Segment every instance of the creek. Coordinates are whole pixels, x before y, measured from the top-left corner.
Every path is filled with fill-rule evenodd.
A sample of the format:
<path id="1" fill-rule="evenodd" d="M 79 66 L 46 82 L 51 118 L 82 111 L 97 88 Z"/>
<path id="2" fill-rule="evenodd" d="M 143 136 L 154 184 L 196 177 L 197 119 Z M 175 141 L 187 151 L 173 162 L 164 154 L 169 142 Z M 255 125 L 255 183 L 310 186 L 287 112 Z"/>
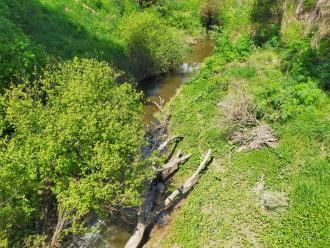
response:
<path id="1" fill-rule="evenodd" d="M 197 70 L 205 58 L 213 54 L 213 42 L 209 39 L 205 38 L 199 40 L 191 46 L 191 51 L 185 59 L 183 64 L 177 70 L 144 80 L 139 84 L 139 88 L 144 92 L 145 98 L 145 110 L 143 114 L 144 123 L 147 125 L 156 119 L 154 116 L 158 111 L 157 107 L 151 101 L 159 101 L 159 96 L 167 103 L 174 96 L 179 88 L 189 79 L 189 75 L 196 70 Z M 117 223 L 113 223 L 109 222 L 109 223 L 100 224 L 100 231 L 96 243 L 89 247 L 104 248 L 124 248 L 127 242 L 130 237 L 130 233 L 123 227 Z"/>

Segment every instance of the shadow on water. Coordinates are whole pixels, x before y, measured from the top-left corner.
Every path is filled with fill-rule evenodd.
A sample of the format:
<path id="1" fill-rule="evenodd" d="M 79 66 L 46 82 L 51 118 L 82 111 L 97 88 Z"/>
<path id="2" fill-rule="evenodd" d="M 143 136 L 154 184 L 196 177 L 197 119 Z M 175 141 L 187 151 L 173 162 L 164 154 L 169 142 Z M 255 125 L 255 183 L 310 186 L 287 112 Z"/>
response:
<path id="1" fill-rule="evenodd" d="M 151 101 L 159 101 L 159 97 L 165 100 L 165 103 L 169 101 L 176 93 L 183 83 L 185 83 L 189 78 L 189 74 L 199 68 L 200 63 L 207 57 L 213 53 L 213 45 L 210 39 L 203 39 L 198 41 L 195 45 L 192 45 L 192 52 L 186 57 L 182 66 L 175 71 L 171 72 L 155 77 L 144 80 L 140 83 L 140 89 L 144 92 L 145 98 L 145 109 L 143 117 L 145 124 L 149 124 L 155 119 L 154 114 L 159 111 L 156 106 Z"/>
<path id="2" fill-rule="evenodd" d="M 167 102 L 175 95 L 177 91 L 182 85 L 185 82 L 189 79 L 189 73 L 190 73 L 198 68 L 201 62 L 213 53 L 213 43 L 208 39 L 202 39 L 196 44 L 192 46 L 192 51 L 190 55 L 186 57 L 182 66 L 175 71 L 171 72 L 155 77 L 147 79 L 141 82 L 139 86 L 143 91 L 145 95 L 145 107 L 144 118 L 145 124 L 151 123 L 154 119 L 154 115 L 158 110 L 151 102 L 152 100 L 156 100 L 159 96 Z M 127 242 L 130 237 L 130 233 L 115 223 L 107 223 L 108 227 L 101 231 L 99 240 L 92 246 L 98 248 L 124 248 Z"/>

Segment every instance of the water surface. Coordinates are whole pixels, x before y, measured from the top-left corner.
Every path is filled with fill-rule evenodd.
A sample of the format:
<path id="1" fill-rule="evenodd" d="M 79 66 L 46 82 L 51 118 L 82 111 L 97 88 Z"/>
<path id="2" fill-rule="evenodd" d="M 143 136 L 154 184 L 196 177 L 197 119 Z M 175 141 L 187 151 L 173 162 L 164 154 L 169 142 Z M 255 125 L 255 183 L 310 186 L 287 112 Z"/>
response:
<path id="1" fill-rule="evenodd" d="M 145 95 L 145 110 L 143 116 L 145 124 L 150 124 L 155 119 L 154 114 L 158 111 L 157 107 L 151 101 L 159 101 L 159 97 L 165 100 L 165 103 L 169 101 L 176 93 L 183 83 L 189 79 L 189 74 L 198 68 L 200 64 L 204 59 L 212 54 L 213 50 L 212 42 L 208 39 L 203 39 L 198 41 L 195 45 L 192 45 L 192 51 L 185 59 L 183 65 L 175 71 L 151 78 L 145 80 L 140 83 L 140 87 Z M 100 237 L 94 247 L 99 248 L 124 248 L 127 242 L 130 237 L 130 233 L 124 229 L 117 226 L 113 223 L 107 223 L 108 227 L 101 230 Z"/>
<path id="2" fill-rule="evenodd" d="M 177 70 L 155 77 L 146 79 L 140 83 L 140 86 L 145 95 L 146 99 L 145 104 L 145 110 L 143 115 L 145 124 L 149 124 L 154 119 L 154 115 L 158 110 L 156 106 L 151 101 L 155 101 L 159 102 L 159 97 L 165 100 L 165 103 L 169 101 L 176 93 L 183 83 L 189 79 L 189 74 L 198 68 L 205 58 L 210 56 L 213 51 L 213 46 L 212 42 L 208 39 L 201 39 L 194 45 L 192 45 L 192 50 L 190 54 L 184 59 L 184 63 Z"/>

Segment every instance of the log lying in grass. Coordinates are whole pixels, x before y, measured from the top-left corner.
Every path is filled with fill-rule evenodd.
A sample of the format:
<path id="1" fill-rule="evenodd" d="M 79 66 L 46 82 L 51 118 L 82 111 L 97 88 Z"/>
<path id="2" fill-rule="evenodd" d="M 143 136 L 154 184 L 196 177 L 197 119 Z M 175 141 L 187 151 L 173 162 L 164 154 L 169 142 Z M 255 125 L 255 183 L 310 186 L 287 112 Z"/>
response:
<path id="1" fill-rule="evenodd" d="M 182 185 L 168 197 L 165 201 L 165 205 L 161 201 L 164 190 L 164 186 L 162 182 L 154 180 L 151 184 L 150 188 L 146 196 L 144 204 L 139 213 L 138 219 L 138 223 L 134 232 L 127 243 L 125 248 L 136 248 L 141 246 L 145 233 L 149 225 L 151 225 L 160 214 L 173 204 L 174 201 L 179 194 L 187 192 L 195 185 L 198 179 L 198 176 L 200 173 L 206 166 L 211 159 L 211 151 L 209 149 L 202 162 L 194 174 Z M 178 169 L 179 165 L 187 161 L 191 156 L 191 154 L 183 155 L 181 150 L 177 153 L 176 157 L 163 166 L 160 170 L 157 171 L 158 175 L 158 179 L 159 181 L 159 174 L 162 180 L 166 181 L 173 172 Z"/>
<path id="2" fill-rule="evenodd" d="M 166 208 L 170 207 L 176 198 L 181 194 L 183 194 L 189 191 L 196 183 L 197 182 L 199 173 L 204 169 L 210 160 L 211 158 L 211 149 L 209 149 L 202 162 L 194 174 L 183 184 L 169 196 L 167 198 L 165 201 L 165 208 Z"/>
<path id="3" fill-rule="evenodd" d="M 174 159 L 171 160 L 167 163 L 159 170 L 157 171 L 159 172 L 162 179 L 162 180 L 166 180 L 167 179 L 178 169 L 180 165 L 186 162 L 192 155 L 193 154 L 183 155 L 183 154 L 181 150 L 180 150 Z"/>
<path id="4" fill-rule="evenodd" d="M 158 148 L 158 151 L 162 152 L 171 142 L 179 140 L 181 140 L 184 138 L 181 136 L 172 136 L 174 137 L 170 137 L 163 142 Z"/>

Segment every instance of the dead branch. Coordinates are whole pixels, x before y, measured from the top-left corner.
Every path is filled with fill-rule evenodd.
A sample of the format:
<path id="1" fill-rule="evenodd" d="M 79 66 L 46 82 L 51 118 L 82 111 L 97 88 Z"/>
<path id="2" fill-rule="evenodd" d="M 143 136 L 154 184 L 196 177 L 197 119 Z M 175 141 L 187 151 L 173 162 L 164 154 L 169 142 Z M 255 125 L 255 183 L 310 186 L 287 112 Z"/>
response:
<path id="1" fill-rule="evenodd" d="M 159 103 L 158 103 L 155 101 L 153 101 L 153 104 L 157 107 L 160 112 L 162 112 L 165 104 L 165 100 L 159 96 Z"/>
<path id="2" fill-rule="evenodd" d="M 168 177 L 172 175 L 179 167 L 179 166 L 187 161 L 192 155 L 193 154 L 190 154 L 183 156 L 183 154 L 181 150 L 180 150 L 175 158 L 171 160 L 167 163 L 159 170 L 161 178 L 164 180 L 168 179 Z"/>
<path id="3" fill-rule="evenodd" d="M 174 201 L 178 195 L 188 192 L 196 183 L 198 180 L 198 176 L 200 172 L 204 169 L 210 160 L 211 158 L 211 149 L 209 149 L 202 162 L 194 174 L 183 184 L 169 196 L 167 198 L 165 201 L 165 208 L 168 208 Z"/>
<path id="4" fill-rule="evenodd" d="M 236 150 L 239 152 L 243 151 L 248 150 L 260 149 L 261 147 L 266 146 L 273 148 L 277 148 L 276 147 L 278 143 L 278 140 L 273 133 L 273 130 L 266 124 L 259 124 L 261 125 L 257 126 L 250 130 L 244 130 L 241 132 L 237 132 L 232 135 L 232 141 L 241 146 Z"/>
<path id="5" fill-rule="evenodd" d="M 65 227 L 67 223 L 67 211 L 64 209 L 59 216 L 58 219 L 57 226 L 56 224 L 55 230 L 53 234 L 50 247 L 59 247 L 59 237 L 61 232 Z"/>
<path id="6" fill-rule="evenodd" d="M 163 151 L 172 141 L 180 140 L 184 138 L 181 136 L 172 136 L 174 137 L 170 137 L 161 144 L 158 148 L 159 151 Z"/>
<path id="7" fill-rule="evenodd" d="M 78 3 L 81 4 L 82 7 L 88 10 L 93 13 L 93 14 L 98 16 L 99 14 L 99 13 L 87 5 L 83 3 L 79 3 L 81 2 L 78 0 L 74 0 Z"/>

